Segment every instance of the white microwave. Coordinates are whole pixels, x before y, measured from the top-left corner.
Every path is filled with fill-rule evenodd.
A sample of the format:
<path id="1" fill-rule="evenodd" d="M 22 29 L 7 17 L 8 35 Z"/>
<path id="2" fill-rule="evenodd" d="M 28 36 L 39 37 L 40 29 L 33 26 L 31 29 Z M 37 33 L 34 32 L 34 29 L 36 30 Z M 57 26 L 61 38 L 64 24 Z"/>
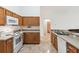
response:
<path id="1" fill-rule="evenodd" d="M 6 25 L 18 25 L 18 18 L 15 18 L 10 16 L 6 16 Z"/>

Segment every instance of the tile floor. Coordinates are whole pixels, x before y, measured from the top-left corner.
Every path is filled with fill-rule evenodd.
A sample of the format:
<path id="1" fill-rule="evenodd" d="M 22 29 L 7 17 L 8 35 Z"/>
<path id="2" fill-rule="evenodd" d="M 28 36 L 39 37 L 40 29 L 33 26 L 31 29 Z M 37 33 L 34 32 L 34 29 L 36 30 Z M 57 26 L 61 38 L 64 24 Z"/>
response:
<path id="1" fill-rule="evenodd" d="M 41 44 L 27 44 L 23 45 L 23 48 L 18 52 L 21 53 L 56 53 L 57 52 L 53 47 L 51 44 L 49 37 L 42 37 L 40 43 Z M 46 39 L 45 40 L 45 38 L 46 38 Z"/>

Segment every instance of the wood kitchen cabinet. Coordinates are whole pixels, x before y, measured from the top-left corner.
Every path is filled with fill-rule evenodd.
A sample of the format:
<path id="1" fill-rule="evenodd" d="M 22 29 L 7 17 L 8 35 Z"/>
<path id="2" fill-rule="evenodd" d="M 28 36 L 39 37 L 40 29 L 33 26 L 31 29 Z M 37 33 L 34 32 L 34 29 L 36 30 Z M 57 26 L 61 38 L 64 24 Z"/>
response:
<path id="1" fill-rule="evenodd" d="M 0 40 L 0 53 L 12 53 L 13 51 L 13 38 L 10 38 L 6 40 Z"/>
<path id="2" fill-rule="evenodd" d="M 1 7 L 0 8 L 0 25 L 5 25 L 5 21 L 6 23 L 5 18 L 5 9 Z"/>
<path id="3" fill-rule="evenodd" d="M 55 49 L 58 51 L 58 44 L 57 39 L 57 35 L 55 35 L 52 31 L 51 34 L 51 42 Z"/>
<path id="4" fill-rule="evenodd" d="M 0 8 L 0 15 L 5 15 L 5 9 L 1 7 Z"/>
<path id="5" fill-rule="evenodd" d="M 5 25 L 6 24 L 6 20 L 4 15 L 0 15 L 0 25 Z"/>
<path id="6" fill-rule="evenodd" d="M 17 17 L 19 18 L 19 25 L 22 26 L 23 24 L 22 17 L 21 16 Z"/>
<path id="7" fill-rule="evenodd" d="M 22 25 L 22 17 L 21 16 L 14 13 L 13 12 L 13 17 L 18 18 L 19 25 L 23 26 Z"/>
<path id="8" fill-rule="evenodd" d="M 5 11 L 5 15 L 8 16 L 13 16 L 12 12 L 6 9 Z"/>
<path id="9" fill-rule="evenodd" d="M 18 18 L 20 16 L 16 14 L 14 14 L 16 13 L 13 13 L 13 17 Z"/>
<path id="10" fill-rule="evenodd" d="M 78 49 L 69 43 L 67 42 L 66 46 L 67 44 L 67 53 L 79 53 L 79 49 Z"/>
<path id="11" fill-rule="evenodd" d="M 23 26 L 29 26 L 27 25 L 34 26 L 39 26 L 40 24 L 40 17 L 39 16 L 37 17 L 38 16 L 33 17 L 29 16 L 30 17 L 23 17 Z"/>
<path id="12" fill-rule="evenodd" d="M 11 16 L 17 18 L 18 18 L 19 22 L 18 20 L 20 26 L 22 26 L 22 21 L 23 23 L 22 19 L 23 18 L 19 15 L 15 13 L 10 11 L 7 9 L 0 7 L 0 25 L 5 25 L 6 24 L 6 20 L 4 16 Z"/>
<path id="13" fill-rule="evenodd" d="M 40 42 L 40 33 L 38 32 L 25 32 L 24 35 L 24 44 L 39 44 Z"/>

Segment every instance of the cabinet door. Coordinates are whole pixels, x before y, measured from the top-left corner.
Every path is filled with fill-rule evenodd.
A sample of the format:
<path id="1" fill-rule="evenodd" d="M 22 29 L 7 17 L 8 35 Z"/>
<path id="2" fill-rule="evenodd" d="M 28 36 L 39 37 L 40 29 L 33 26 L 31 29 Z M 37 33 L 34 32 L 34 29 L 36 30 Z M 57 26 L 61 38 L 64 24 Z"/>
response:
<path id="1" fill-rule="evenodd" d="M 56 35 L 53 33 L 51 33 L 51 41 L 53 46 L 55 47 L 56 45 Z"/>
<path id="2" fill-rule="evenodd" d="M 22 17 L 14 13 L 13 12 L 13 17 L 18 18 L 19 25 L 22 25 Z"/>
<path id="3" fill-rule="evenodd" d="M 38 17 L 23 17 L 23 24 L 24 26 L 28 25 L 35 26 L 39 26 L 40 24 L 40 18 Z"/>
<path id="4" fill-rule="evenodd" d="M 40 17 L 35 17 L 35 23 L 34 21 L 35 25 L 36 26 L 40 26 Z"/>
<path id="5" fill-rule="evenodd" d="M 23 24 L 22 25 L 23 20 L 22 22 L 22 18 L 23 17 L 19 16 L 19 25 L 22 26 Z"/>
<path id="6" fill-rule="evenodd" d="M 30 22 L 29 18 L 23 17 L 23 26 L 25 26 L 30 25 L 29 20 Z"/>
<path id="7" fill-rule="evenodd" d="M 6 53 L 6 44 L 4 40 L 0 40 L 0 53 Z"/>
<path id="8" fill-rule="evenodd" d="M 30 43 L 31 44 L 40 43 L 40 33 L 33 32 L 35 33 L 31 32 L 27 32 L 25 33 L 24 34 L 24 43 Z"/>
<path id="9" fill-rule="evenodd" d="M 0 15 L 5 15 L 5 12 L 4 8 L 0 7 Z"/>
<path id="10" fill-rule="evenodd" d="M 78 49 L 72 45 L 68 43 L 67 44 L 67 52 L 70 53 L 77 53 L 78 51 Z"/>
<path id="11" fill-rule="evenodd" d="M 0 25 L 5 25 L 6 23 L 5 16 L 1 15 L 0 16 Z"/>
<path id="12" fill-rule="evenodd" d="M 57 51 L 58 49 L 58 45 L 57 38 L 56 34 L 54 40 L 54 45 L 56 49 Z"/>
<path id="13" fill-rule="evenodd" d="M 13 42 L 12 38 L 11 38 L 7 40 L 7 51 L 8 53 L 12 53 L 13 51 Z"/>
<path id="14" fill-rule="evenodd" d="M 4 8 L 0 7 L 0 25 L 5 25 L 5 18 L 4 15 L 5 17 L 5 12 Z"/>
<path id="15" fill-rule="evenodd" d="M 30 21 L 28 22 L 32 25 L 35 26 L 39 26 L 40 24 L 40 18 L 38 17 L 28 17 Z"/>
<path id="16" fill-rule="evenodd" d="M 34 36 L 33 33 L 27 32 L 25 33 L 24 34 L 24 43 L 33 43 Z"/>
<path id="17" fill-rule="evenodd" d="M 54 35 L 55 34 L 51 33 L 51 42 L 54 47 Z"/>
<path id="18" fill-rule="evenodd" d="M 58 50 L 58 46 L 57 37 L 52 31 L 51 36 L 51 42 L 55 49 Z"/>
<path id="19" fill-rule="evenodd" d="M 34 40 L 33 38 L 34 43 L 35 43 L 39 44 L 40 42 L 40 33 L 39 32 L 35 32 L 34 35 Z"/>
<path id="20" fill-rule="evenodd" d="M 5 13 L 5 15 L 10 16 L 12 16 L 12 12 L 8 10 L 6 10 Z"/>
<path id="21" fill-rule="evenodd" d="M 14 13 L 13 12 L 13 17 L 18 18 L 18 15 Z"/>

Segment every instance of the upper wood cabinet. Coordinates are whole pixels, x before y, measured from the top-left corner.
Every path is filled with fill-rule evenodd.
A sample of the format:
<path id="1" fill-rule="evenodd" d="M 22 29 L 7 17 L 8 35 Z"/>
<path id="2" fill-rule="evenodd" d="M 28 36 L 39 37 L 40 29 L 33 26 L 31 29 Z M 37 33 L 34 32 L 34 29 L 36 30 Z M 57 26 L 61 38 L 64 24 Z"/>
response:
<path id="1" fill-rule="evenodd" d="M 22 27 L 23 23 L 22 18 L 23 17 L 19 16 L 19 25 L 21 25 Z"/>
<path id="2" fill-rule="evenodd" d="M 20 17 L 16 14 L 14 12 L 12 16 L 16 18 Z"/>
<path id="3" fill-rule="evenodd" d="M 5 16 L 1 15 L 0 16 L 0 25 L 5 25 L 6 23 Z"/>
<path id="4" fill-rule="evenodd" d="M 5 15 L 5 9 L 1 7 L 0 8 L 0 15 Z"/>
<path id="5" fill-rule="evenodd" d="M 0 25 L 5 25 L 5 9 L 1 7 L 0 8 Z"/>
<path id="6" fill-rule="evenodd" d="M 13 16 L 12 12 L 8 10 L 5 10 L 5 15 L 8 16 Z"/>
<path id="7" fill-rule="evenodd" d="M 11 16 L 17 18 L 18 18 L 19 25 L 22 25 L 22 17 L 19 15 L 6 9 L 1 7 L 0 8 L 0 25 L 5 25 L 6 23 L 5 15 L 6 16 Z"/>
<path id="8" fill-rule="evenodd" d="M 13 12 L 13 17 L 18 18 L 19 25 L 22 25 L 22 17 L 21 16 L 14 13 Z"/>
<path id="9" fill-rule="evenodd" d="M 33 17 L 35 16 L 32 17 L 30 16 L 27 17 L 23 17 L 23 25 L 26 26 L 30 25 L 31 26 L 39 26 L 40 24 L 40 17 L 38 16 Z"/>

